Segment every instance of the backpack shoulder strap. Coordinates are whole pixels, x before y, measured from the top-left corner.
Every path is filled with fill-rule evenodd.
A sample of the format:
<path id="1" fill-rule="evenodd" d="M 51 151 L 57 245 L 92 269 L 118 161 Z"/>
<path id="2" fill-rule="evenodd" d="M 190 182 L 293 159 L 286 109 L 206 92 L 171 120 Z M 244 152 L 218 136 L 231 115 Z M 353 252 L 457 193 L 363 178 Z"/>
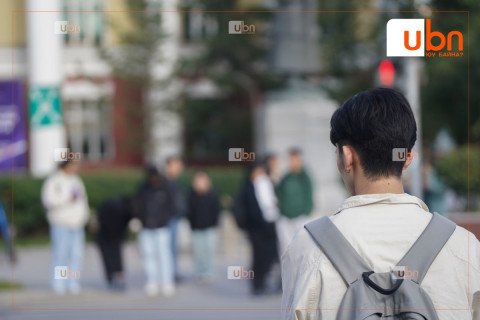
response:
<path id="1" fill-rule="evenodd" d="M 331 221 L 329 217 L 325 216 L 305 225 L 305 227 L 313 239 L 330 261 L 342 277 L 348 286 L 349 286 L 360 278 L 363 272 L 370 271 L 371 269 L 360 256 L 338 229 Z"/>
<path id="2" fill-rule="evenodd" d="M 456 224 L 437 213 L 433 213 L 431 220 L 423 232 L 405 255 L 397 265 L 407 267 L 414 272 L 418 272 L 418 277 L 411 279 L 419 284 L 421 283 L 432 263 L 438 254 L 452 235 L 456 228 Z"/>

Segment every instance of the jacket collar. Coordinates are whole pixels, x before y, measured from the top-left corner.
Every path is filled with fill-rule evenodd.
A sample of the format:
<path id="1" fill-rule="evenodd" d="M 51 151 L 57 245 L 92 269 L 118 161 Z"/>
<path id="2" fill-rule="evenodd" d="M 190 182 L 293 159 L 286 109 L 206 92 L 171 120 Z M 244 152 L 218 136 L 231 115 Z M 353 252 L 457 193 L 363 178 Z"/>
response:
<path id="1" fill-rule="evenodd" d="M 426 211 L 430 211 L 429 210 L 425 203 L 420 199 L 407 193 L 399 194 L 386 193 L 384 194 L 368 194 L 353 196 L 347 198 L 338 210 L 333 214 L 337 214 L 345 209 L 374 204 L 415 204 Z"/>

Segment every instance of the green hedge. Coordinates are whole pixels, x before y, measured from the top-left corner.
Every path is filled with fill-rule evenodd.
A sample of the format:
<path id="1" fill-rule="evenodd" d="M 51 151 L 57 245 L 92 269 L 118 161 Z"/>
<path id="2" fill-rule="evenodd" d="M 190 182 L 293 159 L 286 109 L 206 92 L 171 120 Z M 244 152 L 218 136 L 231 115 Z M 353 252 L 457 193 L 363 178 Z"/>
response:
<path id="1" fill-rule="evenodd" d="M 14 215 L 14 224 L 18 236 L 28 236 L 42 234 L 47 232 L 48 227 L 45 215 L 45 211 L 41 203 L 40 197 L 41 187 L 44 180 L 26 176 L 16 176 L 14 182 L 14 197 L 13 201 Z M 96 209 L 103 201 L 112 196 L 119 195 L 132 195 L 135 191 L 142 179 L 142 172 L 140 169 L 134 170 L 106 170 L 84 173 L 81 176 L 85 184 L 89 200 L 89 204 L 92 209 Z M 236 191 L 243 177 L 243 171 L 239 168 L 209 168 L 205 169 L 211 177 L 214 185 L 224 200 L 230 198 Z M 12 189 L 12 182 L 10 176 L 0 176 L 0 190 L 6 191 L 2 197 L 2 202 L 6 210 L 9 221 L 12 221 L 12 205 L 11 196 L 7 196 Z M 195 169 L 190 167 L 180 178 L 181 187 L 186 191 L 189 187 L 191 178 Z"/>

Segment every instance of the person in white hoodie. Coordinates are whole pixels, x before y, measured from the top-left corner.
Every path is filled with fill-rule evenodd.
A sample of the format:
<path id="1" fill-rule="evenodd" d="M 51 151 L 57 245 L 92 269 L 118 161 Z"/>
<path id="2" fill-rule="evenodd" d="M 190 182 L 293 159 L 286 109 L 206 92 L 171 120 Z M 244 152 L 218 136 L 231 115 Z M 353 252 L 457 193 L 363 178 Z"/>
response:
<path id="1" fill-rule="evenodd" d="M 42 202 L 47 211 L 47 217 L 50 227 L 50 232 L 52 248 L 52 287 L 55 292 L 59 294 L 64 294 L 67 290 L 71 293 L 78 294 L 81 289 L 80 283 L 85 237 L 85 233 L 84 228 L 87 222 L 89 215 L 89 209 L 87 195 L 83 182 L 77 174 L 80 164 L 78 161 L 67 161 L 61 163 L 59 169 L 48 177 L 44 183 L 42 189 Z"/>

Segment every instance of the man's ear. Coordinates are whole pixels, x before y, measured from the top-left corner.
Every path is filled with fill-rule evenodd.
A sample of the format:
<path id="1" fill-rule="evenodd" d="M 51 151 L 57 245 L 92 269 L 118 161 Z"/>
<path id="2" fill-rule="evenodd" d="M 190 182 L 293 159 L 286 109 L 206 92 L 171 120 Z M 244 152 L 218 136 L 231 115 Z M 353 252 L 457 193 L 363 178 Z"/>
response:
<path id="1" fill-rule="evenodd" d="M 354 151 L 352 147 L 348 145 L 344 145 L 343 147 L 342 145 L 342 151 L 341 155 L 343 166 L 345 171 L 350 172 L 351 169 L 353 169 L 353 155 Z"/>
<path id="2" fill-rule="evenodd" d="M 419 155 L 417 153 L 413 151 L 413 148 L 409 153 L 408 151 L 407 157 L 402 170 L 406 170 L 414 159 L 414 158 Z"/>

